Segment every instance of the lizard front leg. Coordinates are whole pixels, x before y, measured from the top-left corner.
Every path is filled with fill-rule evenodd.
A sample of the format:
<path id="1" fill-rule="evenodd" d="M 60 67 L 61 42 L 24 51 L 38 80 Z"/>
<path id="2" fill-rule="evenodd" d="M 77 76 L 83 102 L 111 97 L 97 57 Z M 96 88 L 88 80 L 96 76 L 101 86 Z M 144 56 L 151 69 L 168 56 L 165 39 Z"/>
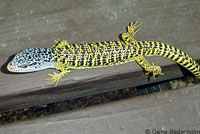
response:
<path id="1" fill-rule="evenodd" d="M 136 42 L 136 40 L 134 38 L 135 34 L 141 29 L 136 29 L 137 27 L 141 25 L 141 23 L 138 23 L 136 20 L 135 22 L 131 22 L 129 26 L 127 28 L 127 32 L 122 33 L 121 37 L 124 42 L 129 43 Z"/>
<path id="2" fill-rule="evenodd" d="M 149 75 L 147 74 L 152 74 L 155 81 L 155 76 L 160 75 L 164 75 L 161 70 L 161 67 L 159 66 L 155 66 L 153 62 L 152 65 L 148 63 L 148 61 L 144 58 L 145 57 L 141 55 L 137 55 L 135 58 L 135 61 L 147 72 L 144 74 Z"/>
<path id="3" fill-rule="evenodd" d="M 44 80 L 53 80 L 50 82 L 46 84 L 51 84 L 55 82 L 56 82 L 55 86 L 57 86 L 59 81 L 66 76 L 71 72 L 71 70 L 65 66 L 66 65 L 60 63 L 56 63 L 56 69 L 61 71 L 61 72 L 57 74 L 57 73 L 54 72 L 53 74 L 47 74 L 52 77 L 51 78 L 47 78 Z"/>

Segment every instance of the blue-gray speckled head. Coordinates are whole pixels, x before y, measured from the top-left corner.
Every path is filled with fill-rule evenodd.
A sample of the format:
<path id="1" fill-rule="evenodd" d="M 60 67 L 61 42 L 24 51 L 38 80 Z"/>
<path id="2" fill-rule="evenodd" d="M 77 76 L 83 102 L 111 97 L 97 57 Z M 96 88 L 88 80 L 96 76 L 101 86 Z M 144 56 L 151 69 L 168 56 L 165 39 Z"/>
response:
<path id="1" fill-rule="evenodd" d="M 16 54 L 12 61 L 7 65 L 7 69 L 12 72 L 31 72 L 40 70 L 48 68 L 53 68 L 55 67 L 54 60 L 52 53 L 53 50 L 50 48 L 28 48 Z"/>

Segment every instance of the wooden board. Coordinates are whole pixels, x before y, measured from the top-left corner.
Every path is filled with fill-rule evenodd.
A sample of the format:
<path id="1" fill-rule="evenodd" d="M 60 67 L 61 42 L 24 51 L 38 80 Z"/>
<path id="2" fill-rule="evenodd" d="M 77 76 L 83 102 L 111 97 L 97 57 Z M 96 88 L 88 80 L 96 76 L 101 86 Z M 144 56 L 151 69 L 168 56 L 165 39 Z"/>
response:
<path id="1" fill-rule="evenodd" d="M 200 10 L 199 6 L 200 0 L 187 1 L 189 0 L 179 0 L 175 1 L 171 0 L 159 1 L 152 2 L 137 0 L 113 1 L 115 0 L 105 1 L 91 1 L 87 0 L 75 2 L 70 0 L 66 1 L 62 0 L 58 1 L 50 0 L 48 2 L 40 1 L 23 1 L 5 1 L 1 3 L 0 7 L 0 64 L 1 68 L 0 77 L 0 112 L 16 109 L 24 107 L 45 104 L 61 100 L 104 92 L 129 87 L 147 84 L 183 76 L 183 71 L 173 62 L 163 58 L 157 57 L 148 58 L 149 61 L 161 66 L 165 75 L 156 80 L 148 81 L 141 68 L 135 63 L 130 63 L 113 67 L 96 69 L 78 70 L 74 70 L 65 78 L 61 80 L 58 87 L 55 88 L 53 85 L 47 86 L 44 78 L 48 77 L 47 74 L 55 71 L 50 69 L 33 73 L 19 74 L 15 74 L 9 73 L 6 69 L 7 62 L 11 59 L 14 54 L 26 48 L 37 47 L 50 47 L 54 44 L 52 40 L 60 40 L 65 39 L 72 43 L 92 42 L 108 40 L 118 40 L 120 33 L 124 32 L 129 22 L 137 20 L 143 23 L 140 32 L 137 33 L 136 40 L 151 40 L 158 41 L 174 45 L 191 55 L 196 60 L 200 58 L 199 52 L 200 50 L 200 26 L 199 28 L 200 20 Z"/>
<path id="2" fill-rule="evenodd" d="M 28 120 L 21 122 L 14 123 L 9 125 L 5 125 L 0 127 L 1 133 L 11 134 L 20 133 L 24 133 L 33 134 L 37 133 L 44 134 L 49 133 L 64 134 L 68 133 L 73 134 L 81 134 L 85 133 L 90 134 L 121 134 L 123 133 L 128 134 L 132 134 L 133 132 L 137 134 L 143 134 L 148 130 L 152 133 L 163 131 L 162 133 L 170 133 L 170 131 L 185 131 L 193 131 L 193 134 L 196 130 L 199 134 L 200 122 L 199 114 L 200 110 L 200 101 L 199 97 L 200 91 L 200 84 L 180 89 L 163 92 L 156 93 L 149 95 L 126 99 L 122 100 L 95 106 L 89 107 L 82 109 L 59 113 L 60 114 L 54 114 L 44 117 L 36 118 L 32 120 Z"/>

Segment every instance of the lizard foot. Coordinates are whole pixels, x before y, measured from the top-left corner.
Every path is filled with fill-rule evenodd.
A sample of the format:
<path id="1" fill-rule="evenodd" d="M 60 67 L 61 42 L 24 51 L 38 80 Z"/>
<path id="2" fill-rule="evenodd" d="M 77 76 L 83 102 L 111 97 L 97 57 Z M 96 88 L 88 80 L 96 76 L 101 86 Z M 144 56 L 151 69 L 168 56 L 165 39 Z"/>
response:
<path id="1" fill-rule="evenodd" d="M 62 71 L 58 74 L 54 72 L 53 74 L 47 74 L 52 78 L 47 78 L 44 80 L 51 80 L 48 84 L 47 82 L 48 85 L 53 83 L 56 82 L 55 86 L 57 86 L 59 81 L 66 76 L 71 72 L 69 69 L 67 69 Z"/>
<path id="2" fill-rule="evenodd" d="M 54 72 L 53 74 L 47 74 L 52 77 L 51 78 L 47 78 L 44 80 L 53 80 L 51 82 L 47 83 L 47 85 L 51 84 L 55 82 L 56 82 L 55 86 L 57 86 L 58 83 L 62 77 L 61 73 L 58 74 Z"/>
<path id="3" fill-rule="evenodd" d="M 139 26 L 142 24 L 137 22 L 136 20 L 135 22 L 131 22 L 130 25 L 128 26 L 128 33 L 129 33 L 129 35 L 131 38 L 134 38 L 134 36 L 140 29 L 136 29 Z M 136 30 L 135 29 L 136 29 Z"/>
<path id="4" fill-rule="evenodd" d="M 147 75 L 152 74 L 154 81 L 156 78 L 156 76 L 160 75 L 164 75 L 164 73 L 162 73 L 161 68 L 160 66 L 155 66 L 153 62 L 152 65 L 149 69 L 145 70 L 148 71 L 144 74 Z"/>
<path id="5" fill-rule="evenodd" d="M 136 20 L 135 22 L 131 22 L 129 26 L 127 28 L 127 32 L 122 33 L 121 37 L 123 41 L 128 42 L 126 43 L 135 42 L 137 41 L 134 39 L 135 34 L 141 29 L 136 29 L 137 27 L 141 25 L 141 23 L 138 23 Z"/>

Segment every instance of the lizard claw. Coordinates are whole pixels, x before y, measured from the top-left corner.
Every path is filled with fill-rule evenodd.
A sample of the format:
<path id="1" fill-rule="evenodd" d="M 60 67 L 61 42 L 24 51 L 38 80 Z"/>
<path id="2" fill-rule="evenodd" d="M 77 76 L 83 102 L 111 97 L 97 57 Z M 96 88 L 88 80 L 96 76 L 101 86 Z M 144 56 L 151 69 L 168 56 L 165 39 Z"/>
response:
<path id="1" fill-rule="evenodd" d="M 58 83 L 62 77 L 60 73 L 58 74 L 54 72 L 53 74 L 47 74 L 52 77 L 51 78 L 47 78 L 44 80 L 53 80 L 46 84 L 48 85 L 53 83 L 56 82 L 55 86 L 59 85 L 58 84 Z"/>
<path id="2" fill-rule="evenodd" d="M 161 68 L 160 66 L 155 66 L 153 62 L 152 65 L 151 70 L 149 70 L 144 74 L 147 75 L 151 73 L 153 77 L 154 81 L 155 80 L 157 75 L 164 75 L 164 73 L 162 73 Z"/>
<path id="3" fill-rule="evenodd" d="M 128 32 L 133 38 L 134 36 L 140 29 L 135 29 L 141 25 L 141 23 L 138 23 L 136 20 L 135 22 L 131 22 L 129 26 L 128 27 Z"/>
<path id="4" fill-rule="evenodd" d="M 127 28 L 127 32 L 122 33 L 121 37 L 123 40 L 124 41 L 128 43 L 132 42 L 136 42 L 136 40 L 134 38 L 135 34 L 141 29 L 135 29 L 141 25 L 141 23 L 138 23 L 136 20 L 135 22 L 131 22 L 129 26 Z"/>

